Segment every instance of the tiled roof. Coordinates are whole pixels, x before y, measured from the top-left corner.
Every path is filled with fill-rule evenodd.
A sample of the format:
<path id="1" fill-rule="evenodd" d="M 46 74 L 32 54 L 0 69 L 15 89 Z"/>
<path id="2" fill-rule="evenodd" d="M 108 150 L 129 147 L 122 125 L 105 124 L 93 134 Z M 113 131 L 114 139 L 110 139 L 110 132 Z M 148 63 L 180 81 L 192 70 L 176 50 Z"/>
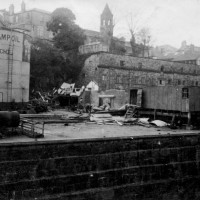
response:
<path id="1" fill-rule="evenodd" d="M 21 11 L 14 13 L 14 15 L 17 14 L 21 14 L 22 13 L 34 11 L 47 14 L 49 15 L 52 13 L 50 12 L 45 10 L 34 8 L 32 9 L 26 10 L 22 12 L 23 11 Z"/>
<path id="2" fill-rule="evenodd" d="M 194 60 L 198 60 L 196 59 L 200 57 L 200 52 L 195 52 L 197 53 L 190 54 L 186 54 L 178 55 L 175 57 L 174 57 L 173 61 L 181 61 Z"/>

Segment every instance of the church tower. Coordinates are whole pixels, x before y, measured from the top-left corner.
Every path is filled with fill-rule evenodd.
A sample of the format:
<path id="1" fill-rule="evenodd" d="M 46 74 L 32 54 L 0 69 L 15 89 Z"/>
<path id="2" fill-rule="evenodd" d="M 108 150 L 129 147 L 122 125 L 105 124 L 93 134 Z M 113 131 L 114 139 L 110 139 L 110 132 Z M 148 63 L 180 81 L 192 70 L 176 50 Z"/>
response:
<path id="1" fill-rule="evenodd" d="M 111 12 L 109 6 L 108 8 L 108 4 L 107 3 L 101 15 L 100 32 L 104 43 L 105 43 L 109 45 L 110 45 L 111 40 L 113 36 L 113 14 Z"/>
<path id="2" fill-rule="evenodd" d="M 24 1 L 22 1 L 21 6 L 21 12 L 25 12 L 26 8 Z"/>

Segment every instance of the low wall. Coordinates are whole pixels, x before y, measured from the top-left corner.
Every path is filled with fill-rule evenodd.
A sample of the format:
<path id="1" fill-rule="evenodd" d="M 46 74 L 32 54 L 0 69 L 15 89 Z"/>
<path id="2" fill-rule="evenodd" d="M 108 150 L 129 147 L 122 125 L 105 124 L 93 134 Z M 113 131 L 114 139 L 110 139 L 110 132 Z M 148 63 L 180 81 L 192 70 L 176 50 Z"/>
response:
<path id="1" fill-rule="evenodd" d="M 192 134 L 186 135 L 171 135 L 159 136 L 98 139 L 66 141 L 40 142 L 8 144 L 1 144 L 0 149 L 0 199 L 9 200 L 33 199 L 42 200 L 64 200 L 68 199 L 73 200 L 105 199 L 116 200 L 132 199 L 137 200 L 150 200 L 160 199 L 171 200 L 186 199 L 191 200 L 200 198 L 200 170 L 199 166 L 200 158 L 200 148 L 199 143 L 200 139 L 200 135 Z"/>
<path id="2" fill-rule="evenodd" d="M 90 103 L 95 106 L 99 106 L 99 96 L 102 95 L 112 95 L 114 96 L 111 101 L 108 101 L 109 103 L 112 102 L 111 108 L 113 108 L 117 109 L 121 107 L 129 102 L 129 92 L 128 94 L 125 90 L 121 90 L 111 89 L 112 90 L 100 91 L 102 92 L 95 91 L 87 92 L 87 98 L 86 102 L 89 103 Z M 103 101 L 104 104 L 105 102 L 105 100 L 109 100 L 109 98 L 104 98 Z"/>

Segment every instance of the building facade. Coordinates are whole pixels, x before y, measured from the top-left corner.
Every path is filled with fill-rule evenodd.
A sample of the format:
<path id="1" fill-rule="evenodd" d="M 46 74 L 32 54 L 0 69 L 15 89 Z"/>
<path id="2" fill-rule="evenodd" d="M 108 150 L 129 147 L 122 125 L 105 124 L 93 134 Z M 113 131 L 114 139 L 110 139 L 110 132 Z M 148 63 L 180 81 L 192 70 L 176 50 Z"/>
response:
<path id="1" fill-rule="evenodd" d="M 12 4 L 10 5 L 9 10 L 10 11 L 4 12 L 4 20 L 10 27 L 23 29 L 27 31 L 27 32 L 33 39 L 38 38 L 46 39 L 50 39 L 52 38 L 52 34 L 51 32 L 47 30 L 47 23 L 50 19 L 50 14 L 52 13 L 43 10 L 37 9 L 26 10 L 26 6 L 24 2 L 22 2 L 21 7 L 21 11 L 15 13 L 14 10 L 14 5 Z"/>
<path id="2" fill-rule="evenodd" d="M 187 54 L 176 56 L 173 60 L 174 62 L 178 62 L 187 64 L 200 65 L 200 53 L 194 53 L 192 54 Z"/>
<path id="3" fill-rule="evenodd" d="M 141 58 L 129 56 L 106 53 L 101 53 L 93 54 L 86 60 L 80 76 L 80 85 L 87 85 L 90 81 L 94 81 L 99 85 L 99 94 L 113 94 L 113 92 L 119 91 L 123 92 L 123 101 L 121 101 L 121 104 L 130 102 L 130 91 L 134 89 L 142 89 L 149 86 L 161 86 L 159 87 L 168 86 L 181 86 L 183 87 L 200 86 L 200 66 L 195 65 L 158 60 L 145 58 Z"/>
<path id="4" fill-rule="evenodd" d="M 30 70 L 30 37 L 22 32 L 6 28 L 0 28 L 0 87 L 0 103 L 4 103 L 17 102 L 15 103 L 28 102 L 29 100 L 29 92 Z"/>
<path id="5" fill-rule="evenodd" d="M 84 43 L 84 45 L 80 46 L 79 51 L 81 54 L 85 54 L 99 52 L 111 52 L 115 50 L 123 47 L 125 53 L 126 50 L 126 43 L 124 38 L 118 38 L 113 36 L 114 26 L 113 15 L 107 3 L 100 17 L 100 31 L 86 30 L 84 30 L 85 36 L 86 34 L 86 39 Z M 130 44 L 127 48 L 128 49 L 130 50 Z"/>

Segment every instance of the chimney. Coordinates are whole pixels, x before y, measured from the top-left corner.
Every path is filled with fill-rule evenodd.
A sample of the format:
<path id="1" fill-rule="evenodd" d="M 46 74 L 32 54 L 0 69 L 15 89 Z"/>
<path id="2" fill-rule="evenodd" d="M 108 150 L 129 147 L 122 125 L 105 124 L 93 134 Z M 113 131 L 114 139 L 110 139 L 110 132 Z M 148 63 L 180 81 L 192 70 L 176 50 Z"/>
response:
<path id="1" fill-rule="evenodd" d="M 21 6 L 21 12 L 25 12 L 26 8 L 25 10 L 25 5 L 24 1 L 22 1 Z"/>
<path id="2" fill-rule="evenodd" d="M 9 7 L 9 15 L 13 15 L 14 13 L 14 5 L 12 3 Z"/>

